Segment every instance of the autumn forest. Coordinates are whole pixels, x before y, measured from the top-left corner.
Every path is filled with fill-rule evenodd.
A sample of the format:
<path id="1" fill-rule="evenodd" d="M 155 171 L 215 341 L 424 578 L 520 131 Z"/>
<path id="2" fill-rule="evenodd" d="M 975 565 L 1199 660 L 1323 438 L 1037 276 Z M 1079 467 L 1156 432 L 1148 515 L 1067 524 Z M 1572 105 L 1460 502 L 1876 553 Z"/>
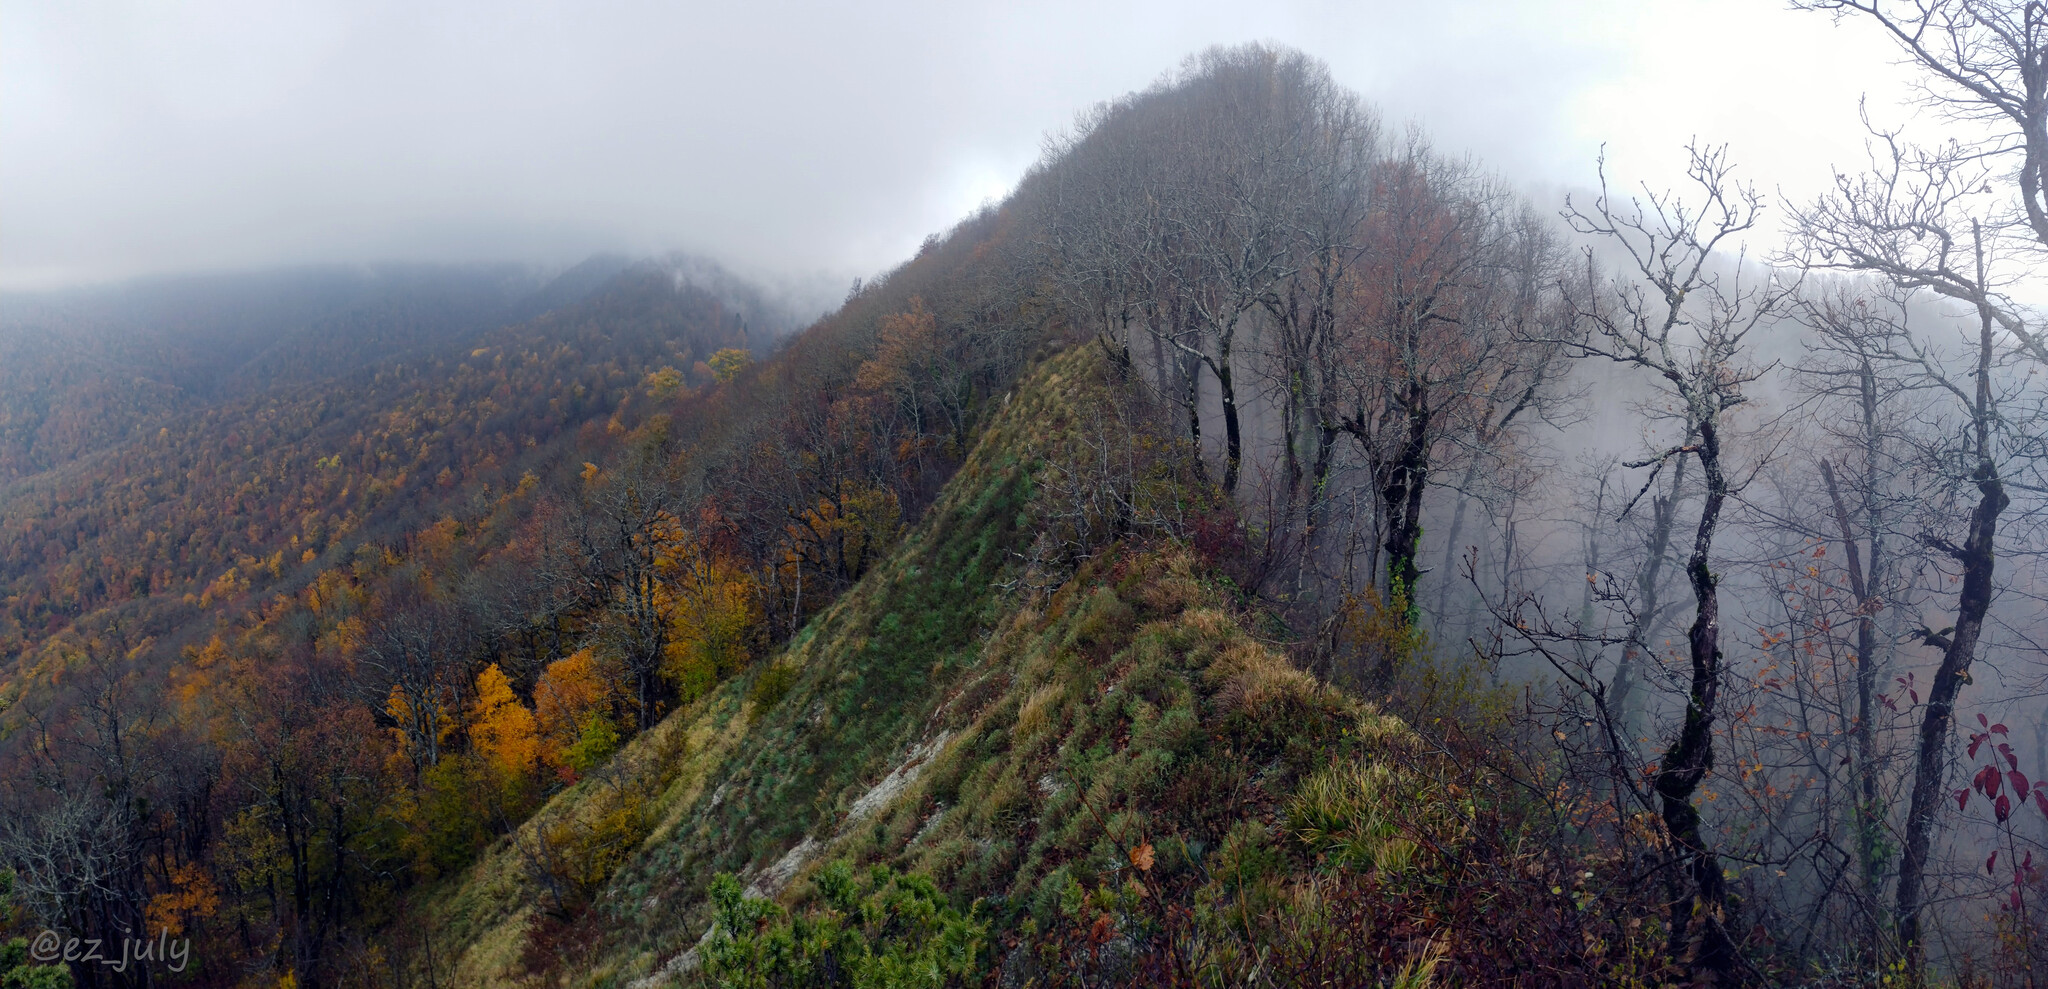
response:
<path id="1" fill-rule="evenodd" d="M 1311 55 L 1267 43 L 1203 50 L 1146 88 L 1082 112 L 1013 189 L 818 311 L 696 256 L 597 256 L 580 264 L 309 267 L 6 295 L 0 315 L 0 986 L 252 986 L 2036 986 L 2048 980 L 2048 338 L 2037 273 L 2048 242 L 2048 25 L 2034 4 L 1806 4 L 1876 26 L 1971 141 L 1873 122 L 1870 161 L 1812 201 L 1780 201 L 1729 146 L 1672 147 L 1687 181 L 1665 190 L 1588 160 L 1583 188 L 1555 202 L 1383 115 Z M 155 939 L 182 952 L 117 966 L 48 947 Z"/>

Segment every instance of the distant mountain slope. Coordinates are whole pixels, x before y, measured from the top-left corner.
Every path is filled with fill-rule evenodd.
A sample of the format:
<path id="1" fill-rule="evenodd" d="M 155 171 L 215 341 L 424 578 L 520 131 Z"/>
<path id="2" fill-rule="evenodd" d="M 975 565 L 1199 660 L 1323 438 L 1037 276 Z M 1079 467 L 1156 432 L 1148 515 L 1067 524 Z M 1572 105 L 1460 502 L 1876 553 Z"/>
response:
<path id="1" fill-rule="evenodd" d="M 51 404 L 16 423 L 18 463 L 47 451 L 60 465 L 0 482 L 0 657 L 29 655 L 39 640 L 97 612 L 171 648 L 212 583 L 238 597 L 291 578 L 347 536 L 390 535 L 434 518 L 448 500 L 506 488 L 559 453 L 557 441 L 592 421 L 601 425 L 642 392 L 642 378 L 665 365 L 688 369 L 722 347 L 759 346 L 788 331 L 787 317 L 734 280 L 714 291 L 676 277 L 674 265 L 597 259 L 542 286 L 509 271 L 287 277 L 274 306 L 247 285 L 189 287 L 147 304 L 116 298 L 95 303 L 107 321 L 74 332 L 49 329 L 55 317 L 30 315 L 0 339 L 21 362 L 0 361 L 1 374 L 27 381 L 38 367 L 50 374 L 41 388 L 1 392 L 15 405 Z M 135 326 L 136 309 L 175 314 L 183 305 L 195 326 Z M 509 313 L 526 318 L 510 325 L 492 321 Z"/>
<path id="2" fill-rule="evenodd" d="M 0 308 L 0 482 L 45 470 L 135 437 L 167 417 L 274 385 L 323 379 L 407 349 L 508 322 L 520 300 L 542 290 L 547 282 L 532 270 L 509 267 L 393 267 L 325 268 L 241 275 L 162 279 L 108 288 L 6 296 Z"/>

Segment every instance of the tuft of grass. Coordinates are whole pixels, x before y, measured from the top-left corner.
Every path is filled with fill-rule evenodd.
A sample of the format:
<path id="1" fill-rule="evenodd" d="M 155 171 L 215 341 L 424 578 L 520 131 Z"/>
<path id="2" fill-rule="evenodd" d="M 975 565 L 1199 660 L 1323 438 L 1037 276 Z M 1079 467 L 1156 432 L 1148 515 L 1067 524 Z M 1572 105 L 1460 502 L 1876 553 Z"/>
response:
<path id="1" fill-rule="evenodd" d="M 1335 864 L 1368 868 L 1395 875 L 1409 871 L 1419 845 L 1402 830 L 1417 788 L 1398 778 L 1398 771 L 1386 762 L 1333 764 L 1310 777 L 1296 793 L 1287 806 L 1288 827 L 1315 853 Z"/>
<path id="2" fill-rule="evenodd" d="M 1018 711 L 1012 732 L 1015 743 L 1027 747 L 1053 726 L 1053 719 L 1067 692 L 1066 683 L 1048 683 L 1026 698 Z"/>

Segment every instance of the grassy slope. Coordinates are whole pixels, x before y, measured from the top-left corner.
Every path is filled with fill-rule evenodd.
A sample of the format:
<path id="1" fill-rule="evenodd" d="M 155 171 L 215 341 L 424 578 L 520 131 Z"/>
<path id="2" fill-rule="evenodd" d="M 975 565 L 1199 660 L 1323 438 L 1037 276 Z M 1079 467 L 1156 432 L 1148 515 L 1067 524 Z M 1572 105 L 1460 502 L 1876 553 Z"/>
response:
<path id="1" fill-rule="evenodd" d="M 676 714 L 621 753 L 608 779 L 591 778 L 561 795 L 523 829 L 521 841 L 567 815 L 601 818 L 615 793 L 645 787 L 659 824 L 620 867 L 547 983 L 611 985 L 665 982 L 711 922 L 704 891 L 717 872 L 733 872 L 787 901 L 808 895 L 805 877 L 831 858 L 884 863 L 929 874 L 962 905 L 978 898 L 999 932 L 1058 924 L 1062 897 L 1129 879 L 1129 848 L 1158 843 L 1157 881 L 1203 876 L 1274 843 L 1285 798 L 1331 758 L 1374 744 L 1406 744 L 1401 726 L 1315 684 L 1239 628 L 1189 552 L 1172 547 L 1112 547 L 1049 596 L 1006 587 L 1035 528 L 1032 476 L 1102 404 L 1094 351 L 1081 347 L 1050 360 L 1018 388 L 934 507 L 887 562 L 818 618 L 777 662 L 798 671 L 789 694 L 764 711 L 749 697 L 760 670 Z M 547 903 L 509 840 L 423 906 L 445 985 L 533 984 L 519 957 L 534 909 Z"/>

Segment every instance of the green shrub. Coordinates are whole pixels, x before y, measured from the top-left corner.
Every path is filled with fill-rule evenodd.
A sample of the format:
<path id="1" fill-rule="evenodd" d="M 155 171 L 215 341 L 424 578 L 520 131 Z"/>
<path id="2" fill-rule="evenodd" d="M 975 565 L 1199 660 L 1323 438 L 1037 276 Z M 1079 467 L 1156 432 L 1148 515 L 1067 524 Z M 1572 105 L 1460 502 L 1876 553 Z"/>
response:
<path id="1" fill-rule="evenodd" d="M 708 891 L 718 921 L 702 955 L 705 974 L 717 985 L 734 989 L 855 986 L 879 989 L 938 989 L 979 984 L 988 965 L 989 925 L 976 908 L 963 913 L 949 904 L 929 878 L 876 866 L 859 875 L 844 861 L 825 867 L 812 882 L 821 902 L 793 913 L 769 901 L 749 897 L 732 874 L 717 875 Z"/>
<path id="2" fill-rule="evenodd" d="M 621 734 L 608 717 L 600 712 L 591 715 L 585 722 L 579 740 L 564 753 L 564 761 L 579 773 L 586 772 L 610 759 L 622 745 Z"/>
<path id="3" fill-rule="evenodd" d="M 757 719 L 778 704 L 792 689 L 800 671 L 794 664 L 778 661 L 769 665 L 756 680 L 748 696 L 752 704 L 752 717 Z"/>
<path id="4" fill-rule="evenodd" d="M 0 989 L 71 989 L 75 984 L 68 967 L 61 965 L 31 964 L 29 941 L 24 938 L 14 938 L 0 945 Z"/>

